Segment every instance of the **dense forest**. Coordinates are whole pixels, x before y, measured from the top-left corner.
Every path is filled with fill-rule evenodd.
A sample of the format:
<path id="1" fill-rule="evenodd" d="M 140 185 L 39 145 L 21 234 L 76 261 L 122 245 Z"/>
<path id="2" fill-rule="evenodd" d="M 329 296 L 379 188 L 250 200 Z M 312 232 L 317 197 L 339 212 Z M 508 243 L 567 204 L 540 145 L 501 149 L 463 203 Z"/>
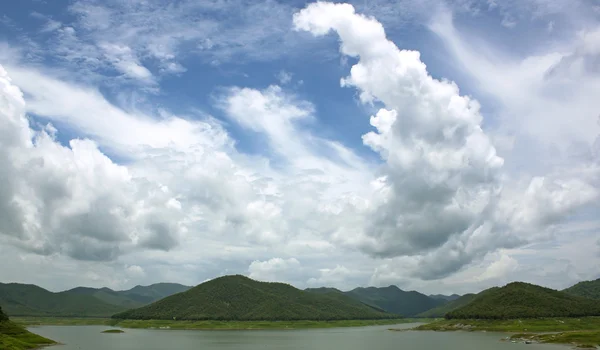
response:
<path id="1" fill-rule="evenodd" d="M 562 291 L 574 295 L 592 299 L 600 299 L 600 278 L 592 281 L 586 281 L 580 282 L 573 286 Z"/>
<path id="2" fill-rule="evenodd" d="M 435 299 L 421 293 L 414 291 L 404 291 L 395 286 L 378 288 L 374 287 L 362 288 L 356 288 L 344 294 L 361 301 L 366 304 L 374 306 L 393 313 L 400 314 L 407 317 L 415 316 L 420 313 L 444 304 L 448 301 L 441 299 Z"/>
<path id="3" fill-rule="evenodd" d="M 476 296 L 476 294 L 466 294 L 460 297 L 440 306 L 434 308 L 423 312 L 417 315 L 417 317 L 428 318 L 434 318 L 443 317 L 449 312 L 453 311 L 466 305 L 470 303 Z"/>
<path id="4" fill-rule="evenodd" d="M 489 289 L 478 294 L 471 302 L 464 306 L 447 313 L 445 317 L 449 319 L 501 319 L 524 318 L 553 317 L 571 317 L 594 316 L 600 315 L 600 301 L 574 296 L 566 293 L 522 282 L 514 282 L 500 288 Z"/>
<path id="5" fill-rule="evenodd" d="M 383 312 L 377 309 L 364 304 L 341 293 L 335 292 L 314 293 L 300 290 L 284 283 L 259 282 L 240 275 L 217 278 L 199 285 L 185 292 L 168 297 L 147 306 L 120 313 L 112 317 L 122 319 L 215 320 L 270 320 L 274 321 L 297 320 L 337 320 L 397 318 L 398 315 Z"/>

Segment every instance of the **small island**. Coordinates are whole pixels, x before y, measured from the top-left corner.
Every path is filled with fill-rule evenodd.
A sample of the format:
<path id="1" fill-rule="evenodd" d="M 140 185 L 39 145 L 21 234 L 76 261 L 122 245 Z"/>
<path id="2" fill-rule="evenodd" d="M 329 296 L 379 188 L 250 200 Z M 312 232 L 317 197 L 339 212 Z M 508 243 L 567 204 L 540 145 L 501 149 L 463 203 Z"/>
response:
<path id="1" fill-rule="evenodd" d="M 110 330 L 105 330 L 100 333 L 103 333 L 115 334 L 126 333 L 123 330 L 119 329 L 108 329 Z"/>

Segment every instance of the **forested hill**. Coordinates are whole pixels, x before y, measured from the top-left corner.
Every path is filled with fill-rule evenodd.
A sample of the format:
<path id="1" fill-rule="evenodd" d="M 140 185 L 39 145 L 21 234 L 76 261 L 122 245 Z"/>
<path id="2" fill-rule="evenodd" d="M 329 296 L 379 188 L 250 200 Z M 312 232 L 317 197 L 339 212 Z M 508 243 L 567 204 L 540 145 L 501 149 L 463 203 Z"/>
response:
<path id="1" fill-rule="evenodd" d="M 445 317 L 451 319 L 502 319 L 523 318 L 600 316 L 600 301 L 574 296 L 566 293 L 535 285 L 521 282 L 514 282 L 500 288 L 494 288 L 481 292 L 468 304 L 446 314 Z"/>
<path id="2" fill-rule="evenodd" d="M 404 291 L 395 286 L 378 288 L 374 287 L 362 288 L 357 288 L 345 293 L 345 294 L 362 302 L 382 309 L 392 313 L 400 314 L 404 316 L 411 317 L 425 311 L 436 307 L 445 304 L 447 300 L 435 299 L 421 293 L 414 291 Z"/>
<path id="3" fill-rule="evenodd" d="M 82 295 L 63 292 L 58 293 L 54 293 L 34 285 L 13 283 L 6 284 L 0 283 L 0 305 L 9 316 L 54 316 L 71 317 L 75 316 L 88 317 L 108 317 L 117 312 L 124 310 L 124 308 L 107 303 L 90 295 Z"/>
<path id="4" fill-rule="evenodd" d="M 140 308 L 126 311 L 112 317 L 123 319 L 213 320 L 336 320 L 396 318 L 399 316 L 380 311 L 340 293 L 332 292 L 314 293 L 300 290 L 288 284 L 280 283 L 259 282 L 240 275 L 234 275 L 217 278 L 199 285 L 185 292 L 173 295 L 151 304 Z"/>
<path id="5" fill-rule="evenodd" d="M 136 286 L 132 289 L 120 291 L 115 291 L 108 288 L 97 288 L 79 287 L 63 292 L 67 293 L 93 296 L 101 300 L 106 303 L 119 306 L 125 309 L 140 307 L 174 294 L 185 291 L 192 287 L 174 283 L 157 283 L 147 286 Z"/>
<path id="6" fill-rule="evenodd" d="M 443 317 L 449 312 L 453 311 L 466 305 L 473 301 L 477 294 L 466 294 L 454 300 L 442 305 L 418 314 L 417 317 L 428 318 L 432 318 Z"/>
<path id="7" fill-rule="evenodd" d="M 592 299 L 600 299 L 600 278 L 592 281 L 586 281 L 580 282 L 571 287 L 562 291 L 569 294 Z"/>

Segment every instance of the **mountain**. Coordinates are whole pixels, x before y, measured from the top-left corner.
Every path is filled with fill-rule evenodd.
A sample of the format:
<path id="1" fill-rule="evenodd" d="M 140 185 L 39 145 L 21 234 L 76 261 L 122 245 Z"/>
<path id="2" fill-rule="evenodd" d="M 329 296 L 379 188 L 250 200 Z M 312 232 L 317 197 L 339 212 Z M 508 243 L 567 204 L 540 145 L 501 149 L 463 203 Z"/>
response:
<path id="1" fill-rule="evenodd" d="M 122 319 L 159 319 L 200 320 L 330 320 L 375 319 L 395 318 L 399 316 L 380 311 L 337 292 L 313 293 L 297 289 L 290 285 L 282 283 L 259 282 L 240 275 L 234 275 L 217 278 L 199 285 L 184 292 L 173 295 L 141 308 L 125 311 L 112 317 Z"/>
<path id="2" fill-rule="evenodd" d="M 549 317 L 567 317 L 600 316 L 600 301 L 574 296 L 566 293 L 535 285 L 521 282 L 514 282 L 502 287 L 497 287 L 486 290 L 480 293 L 469 303 L 446 314 L 445 317 L 451 319 L 503 319 Z"/>
<path id="3" fill-rule="evenodd" d="M 388 312 L 410 317 L 414 316 L 420 313 L 438 306 L 445 303 L 447 301 L 434 299 L 415 291 L 404 291 L 395 286 L 390 286 L 381 288 L 372 287 L 362 288 L 357 288 L 345 293 L 345 294 L 362 302 L 382 309 Z"/>
<path id="4" fill-rule="evenodd" d="M 444 300 L 449 302 L 457 299 L 460 298 L 460 295 L 456 294 L 448 295 L 437 294 L 433 295 L 429 295 L 429 297 L 435 299 L 440 300 Z"/>
<path id="5" fill-rule="evenodd" d="M 586 281 L 580 282 L 571 287 L 568 288 L 562 291 L 564 292 L 573 295 L 593 299 L 600 299 L 600 278 L 592 281 Z"/>
<path id="6" fill-rule="evenodd" d="M 76 294 L 93 296 L 101 300 L 106 303 L 126 308 L 135 308 L 146 305 L 163 298 L 190 289 L 191 287 L 173 283 L 159 283 L 146 286 L 137 286 L 129 290 L 119 291 L 115 291 L 108 288 L 99 288 L 77 287 L 65 292 Z"/>
<path id="7" fill-rule="evenodd" d="M 55 344 L 55 342 L 53 341 L 27 331 L 26 329 L 11 322 L 6 314 L 4 314 L 2 309 L 0 306 L 0 349 L 15 350 L 36 349 L 42 347 L 40 346 Z"/>
<path id="8" fill-rule="evenodd" d="M 123 310 L 125 308 L 109 304 L 93 296 L 66 292 L 54 293 L 34 285 L 13 283 L 6 284 L 0 283 L 0 304 L 8 315 L 15 316 L 59 316 L 68 317 L 72 316 L 89 317 L 106 317 Z"/>
<path id="9" fill-rule="evenodd" d="M 432 309 L 428 310 L 417 315 L 417 317 L 430 318 L 444 317 L 447 313 L 455 310 L 468 304 L 475 298 L 476 294 L 466 294 L 456 299 Z"/>
<path id="10" fill-rule="evenodd" d="M 186 291 L 192 287 L 174 283 L 157 283 L 147 286 L 141 286 L 139 285 L 129 290 L 121 291 L 119 293 L 126 295 L 135 300 L 142 301 L 146 304 L 153 302 L 172 295 L 178 293 Z"/>

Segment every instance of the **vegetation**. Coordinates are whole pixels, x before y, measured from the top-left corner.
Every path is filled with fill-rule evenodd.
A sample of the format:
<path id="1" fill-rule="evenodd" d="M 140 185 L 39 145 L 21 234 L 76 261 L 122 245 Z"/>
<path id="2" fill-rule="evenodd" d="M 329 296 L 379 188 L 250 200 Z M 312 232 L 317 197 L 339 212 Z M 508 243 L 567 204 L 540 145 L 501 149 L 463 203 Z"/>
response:
<path id="1" fill-rule="evenodd" d="M 511 336 L 511 340 L 536 342 L 543 343 L 550 343 L 571 344 L 575 345 L 579 348 L 591 348 L 596 349 L 596 347 L 600 345 L 600 330 L 591 330 L 589 331 L 579 331 L 544 334 L 540 334 L 522 333 Z"/>
<path id="2" fill-rule="evenodd" d="M 377 320 L 339 320 L 323 321 L 309 320 L 287 321 L 221 321 L 211 320 L 189 321 L 149 320 L 119 320 L 118 326 L 126 328 L 141 328 L 146 329 L 150 328 L 161 329 L 186 330 L 256 330 L 271 329 L 275 330 L 294 329 L 312 329 L 329 328 L 352 327 L 358 327 L 380 325 L 393 325 L 408 322 L 412 322 L 405 319 L 381 319 Z"/>
<path id="3" fill-rule="evenodd" d="M 217 278 L 199 285 L 185 292 L 173 295 L 141 308 L 130 310 L 114 315 L 115 319 L 170 320 L 221 320 L 240 321 L 261 320 L 268 321 L 317 320 L 387 319 L 398 318 L 398 316 L 380 311 L 339 293 L 313 293 L 299 290 L 287 284 L 259 282 L 240 275 Z"/>
<path id="4" fill-rule="evenodd" d="M 446 319 L 506 319 L 552 317 L 572 317 L 595 316 L 600 315 L 600 301 L 578 297 L 562 292 L 527 283 L 515 282 L 500 288 L 492 288 L 482 292 L 466 305 L 445 314 Z"/>
<path id="5" fill-rule="evenodd" d="M 106 333 L 111 334 L 111 333 L 115 334 L 126 333 L 122 330 L 118 329 L 108 329 L 110 330 L 106 330 L 102 331 L 102 333 Z"/>
<path id="6" fill-rule="evenodd" d="M 580 282 L 569 288 L 562 291 L 564 292 L 573 295 L 587 298 L 592 299 L 600 299 L 600 278 L 592 281 L 586 281 Z"/>
<path id="7" fill-rule="evenodd" d="M 17 283 L 5 284 L 0 284 L 0 304 L 8 315 L 13 316 L 61 316 L 65 317 L 72 316 L 100 317 L 104 316 L 107 317 L 117 312 L 124 310 L 124 308 L 109 304 L 89 295 L 81 295 L 64 292 L 60 293 L 53 293 L 37 286 Z"/>
<path id="8" fill-rule="evenodd" d="M 593 317 L 571 318 L 563 318 L 507 319 L 503 320 L 481 319 L 477 320 L 471 319 L 466 319 L 438 320 L 431 323 L 416 327 L 417 330 L 450 331 L 456 330 L 479 331 L 509 332 L 511 333 L 542 332 L 560 332 L 575 331 L 596 330 L 600 329 L 600 317 Z"/>
<path id="9" fill-rule="evenodd" d="M 188 290 L 190 287 L 179 284 L 171 283 L 159 283 L 146 286 L 137 286 L 129 290 L 119 291 L 115 291 L 108 288 L 95 288 L 79 287 L 66 291 L 65 293 L 85 295 L 93 296 L 101 300 L 106 303 L 127 308 L 134 308 L 146 305 L 168 296 Z"/>
<path id="10" fill-rule="evenodd" d="M 13 283 L 7 284 L 0 283 L 0 303 L 4 308 L 7 314 L 11 316 L 36 316 L 59 317 L 109 317 L 116 313 L 132 308 L 143 306 L 167 296 L 189 289 L 190 287 L 177 284 L 165 283 L 154 284 L 149 286 L 137 286 L 127 291 L 116 291 L 106 288 L 95 289 L 95 288 L 78 287 L 64 292 L 54 293 L 34 285 Z"/>
<path id="11" fill-rule="evenodd" d="M 55 344 L 55 342 L 30 332 L 23 327 L 15 324 L 8 319 L 7 315 L 3 313 L 2 309 L 0 307 L 0 349 L 11 350 L 16 350 L 33 349 L 45 345 Z"/>
<path id="12" fill-rule="evenodd" d="M 429 295 L 430 298 L 437 299 L 445 300 L 449 302 L 453 301 L 461 297 L 460 295 L 456 294 L 448 295 L 436 294 L 434 295 Z"/>
<path id="13" fill-rule="evenodd" d="M 419 317 L 430 318 L 434 318 L 443 317 L 449 312 L 453 311 L 466 305 L 472 301 L 475 298 L 476 294 L 466 294 L 454 300 L 442 305 L 432 309 L 428 310 L 417 315 Z"/>
<path id="14" fill-rule="evenodd" d="M 366 304 L 382 309 L 389 312 L 405 316 L 412 317 L 420 313 L 446 303 L 446 300 L 434 299 L 415 291 L 404 291 L 395 286 L 390 286 L 381 288 L 370 287 L 366 288 L 357 288 L 351 291 L 344 293 L 347 295 Z"/>
<path id="15" fill-rule="evenodd" d="M 217 330 L 222 329 L 294 329 L 317 328 L 352 327 L 379 325 L 391 325 L 415 321 L 411 319 L 387 319 L 363 320 L 301 321 L 219 321 L 205 320 L 201 321 L 169 320 L 129 320 L 98 318 L 38 318 L 28 317 L 26 318 L 15 318 L 14 321 L 19 324 L 28 326 L 39 325 L 57 325 L 66 326 L 89 325 L 101 325 L 125 328 L 136 328 L 147 329 L 151 328 L 162 329 L 203 329 L 208 330 L 213 329 Z"/>

